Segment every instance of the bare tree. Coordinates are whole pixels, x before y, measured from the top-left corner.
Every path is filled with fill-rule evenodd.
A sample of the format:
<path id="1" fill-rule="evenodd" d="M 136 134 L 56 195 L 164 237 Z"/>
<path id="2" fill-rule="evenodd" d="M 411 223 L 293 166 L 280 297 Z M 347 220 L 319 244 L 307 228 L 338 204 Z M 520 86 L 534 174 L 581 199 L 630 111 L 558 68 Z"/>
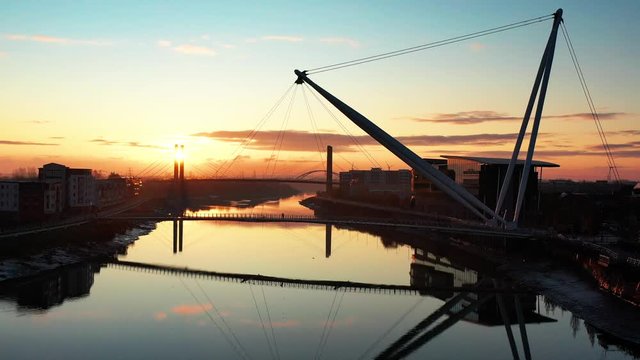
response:
<path id="1" fill-rule="evenodd" d="M 35 180 L 38 178 L 38 174 L 36 168 L 32 167 L 22 167 L 15 169 L 12 171 L 11 178 L 15 180 Z"/>

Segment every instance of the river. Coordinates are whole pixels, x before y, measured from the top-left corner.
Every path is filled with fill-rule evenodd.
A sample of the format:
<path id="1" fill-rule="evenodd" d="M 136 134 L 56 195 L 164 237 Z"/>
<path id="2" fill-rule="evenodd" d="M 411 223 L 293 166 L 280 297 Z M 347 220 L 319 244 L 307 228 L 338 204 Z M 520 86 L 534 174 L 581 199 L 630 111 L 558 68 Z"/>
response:
<path id="1" fill-rule="evenodd" d="M 116 260 L 130 263 L 159 265 L 221 273 L 258 274 L 289 279 L 327 280 L 396 285 L 436 284 L 436 290 L 426 288 L 421 294 L 363 291 L 346 291 L 341 287 L 324 289 L 280 283 L 240 282 L 200 275 L 196 276 L 114 265 L 104 262 L 81 262 L 25 278 L 0 282 L 0 356 L 7 359 L 132 359 L 149 358 L 162 359 L 235 358 L 258 359 L 343 359 L 374 358 L 382 353 L 418 359 L 510 359 L 516 350 L 521 358 L 526 358 L 512 294 L 474 293 L 449 307 L 445 315 L 436 319 L 406 343 L 398 340 L 410 338 L 410 330 L 443 307 L 455 294 L 445 288 L 492 281 L 484 273 L 470 265 L 474 262 L 414 244 L 418 235 L 371 230 L 329 227 L 330 239 L 326 225 L 303 224 L 184 221 L 182 251 L 173 252 L 173 222 L 160 222 L 142 232 L 131 230 L 123 236 L 137 237 Z M 525 327 L 532 359 L 632 359 L 631 351 L 612 344 L 593 327 L 538 294 L 521 293 L 517 296 L 523 310 Z M 253 207 L 215 206 L 201 211 L 207 212 L 313 214 L 297 203 L 305 194 Z M 449 326 L 445 323 L 484 296 L 487 301 Z M 499 306 L 502 299 L 514 338 L 515 350 L 511 347 Z M 446 328 L 441 332 L 428 332 L 437 327 Z"/>

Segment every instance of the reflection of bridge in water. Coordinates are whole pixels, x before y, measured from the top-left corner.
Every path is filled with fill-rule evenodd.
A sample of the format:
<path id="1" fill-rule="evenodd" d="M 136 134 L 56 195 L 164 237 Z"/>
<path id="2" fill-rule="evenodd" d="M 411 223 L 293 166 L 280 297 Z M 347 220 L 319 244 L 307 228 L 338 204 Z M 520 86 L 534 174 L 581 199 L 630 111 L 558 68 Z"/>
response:
<path id="1" fill-rule="evenodd" d="M 536 313 L 536 294 L 502 282 L 495 282 L 490 278 L 485 278 L 463 265 L 452 263 L 449 253 L 433 254 L 422 245 L 419 249 L 414 246 L 414 255 L 410 273 L 411 278 L 410 285 L 378 284 L 373 283 L 331 280 L 300 279 L 254 274 L 228 273 L 165 265 L 115 260 L 104 263 L 62 269 L 39 281 L 30 280 L 12 290 L 13 294 L 5 294 L 28 308 L 48 308 L 61 304 L 66 297 L 73 298 L 88 294 L 93 284 L 93 274 L 103 267 L 125 271 L 133 271 L 161 276 L 166 275 L 197 280 L 210 280 L 231 283 L 241 286 L 272 286 L 276 288 L 325 291 L 343 295 L 348 293 L 366 296 L 429 296 L 441 299 L 443 304 L 425 316 L 416 311 L 411 318 L 406 316 L 414 311 L 414 306 L 377 339 L 365 351 L 362 358 L 396 359 L 406 357 L 461 321 L 487 326 L 504 326 L 513 358 L 519 358 L 519 352 L 524 352 L 524 358 L 531 358 L 525 324 L 553 321 Z M 401 323 L 415 317 L 416 324 L 394 341 L 387 336 Z M 331 225 L 326 225 L 326 256 L 331 254 Z M 184 233 L 183 222 L 176 220 L 173 229 L 175 235 L 179 240 Z M 513 331 L 519 329 L 522 346 L 517 346 Z M 62 292 L 58 294 L 51 292 L 52 288 Z M 178 247 L 174 241 L 174 252 Z M 179 250 L 183 251 L 181 240 Z M 4 291 L 0 288 L 0 298 Z M 70 276 L 60 275 L 69 272 Z M 518 328 L 512 328 L 517 322 Z"/>
<path id="2" fill-rule="evenodd" d="M 118 268 L 127 270 L 167 275 L 207 279 L 217 281 L 280 287 L 300 288 L 312 290 L 339 291 L 359 293 L 391 294 L 402 295 L 419 295 L 423 296 L 430 295 L 435 292 L 450 292 L 471 291 L 479 293 L 526 293 L 526 291 L 508 287 L 503 288 L 467 286 L 424 286 L 381 284 L 348 281 L 300 279 L 270 276 L 254 274 L 228 273 L 194 269 L 168 265 L 150 264 L 119 260 L 115 260 L 105 263 L 109 267 Z"/>
<path id="3" fill-rule="evenodd" d="M 519 329 L 525 359 L 531 359 L 531 353 L 525 324 L 555 321 L 535 313 L 535 294 L 500 283 L 496 280 L 482 279 L 475 284 L 466 286 L 400 285 L 377 284 L 345 281 L 298 279 L 251 274 L 225 273 L 165 265 L 159 265 L 117 260 L 106 263 L 108 267 L 126 270 L 183 277 L 189 277 L 249 285 L 267 286 L 343 292 L 400 295 L 434 296 L 433 294 L 452 293 L 445 303 L 388 346 L 374 358 L 379 359 L 398 359 L 406 357 L 457 323 L 462 320 L 489 326 L 504 325 L 513 358 L 519 359 L 519 350 L 511 327 L 514 317 Z M 372 348 L 371 346 L 362 357 L 368 356 Z M 507 303 L 506 298 L 513 301 Z"/>
<path id="4" fill-rule="evenodd" d="M 476 271 L 454 263 L 441 255 L 434 254 L 423 248 L 414 248 L 414 254 L 410 272 L 411 280 L 409 285 L 383 284 L 335 280 L 289 278 L 256 274 L 230 273 L 159 264 L 152 264 L 119 260 L 110 261 L 105 264 L 109 268 L 153 274 L 174 276 L 233 283 L 240 285 L 270 286 L 278 288 L 287 288 L 345 293 L 380 295 L 426 296 L 435 297 L 445 301 L 442 305 L 389 345 L 374 358 L 380 359 L 397 359 L 406 357 L 460 321 L 464 321 L 486 326 L 504 326 L 513 359 L 519 359 L 521 351 L 526 359 L 532 358 L 525 324 L 555 321 L 536 312 L 539 308 L 536 303 L 537 295 L 525 289 L 483 277 Z M 183 220 L 173 220 L 173 250 L 183 252 Z M 325 233 L 326 257 L 331 255 L 332 225 L 327 224 Z M 516 323 L 522 342 L 520 352 L 512 326 Z M 372 349 L 376 347 L 372 345 L 361 358 L 373 356 Z M 375 344 L 379 344 L 383 340 L 379 338 Z"/>
<path id="5" fill-rule="evenodd" d="M 430 230 L 450 233 L 505 237 L 512 238 L 529 238 L 534 236 L 538 233 L 522 229 L 514 230 L 507 230 L 496 228 L 491 228 L 480 225 L 473 226 L 467 225 L 459 225 L 454 223 L 431 221 L 422 221 L 407 219 L 356 218 L 348 218 L 342 217 L 338 218 L 320 217 L 305 215 L 238 213 L 196 213 L 178 216 L 166 215 L 117 215 L 101 217 L 100 219 L 109 220 L 154 221 L 223 221 L 291 223 L 328 224 L 350 226 L 375 226 Z"/>

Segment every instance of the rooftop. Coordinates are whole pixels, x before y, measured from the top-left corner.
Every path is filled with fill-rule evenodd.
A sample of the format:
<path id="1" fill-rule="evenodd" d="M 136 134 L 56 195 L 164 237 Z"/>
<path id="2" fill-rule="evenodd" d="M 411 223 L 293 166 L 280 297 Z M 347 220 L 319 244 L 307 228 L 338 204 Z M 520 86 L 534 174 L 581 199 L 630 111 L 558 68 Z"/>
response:
<path id="1" fill-rule="evenodd" d="M 488 165 L 508 165 L 511 159 L 499 158 L 485 157 L 467 156 L 441 155 L 441 157 L 448 159 L 459 159 L 472 161 Z M 561 165 L 545 161 L 533 160 L 532 165 L 536 167 L 559 167 Z M 518 165 L 523 165 L 525 161 L 520 159 L 515 163 Z"/>

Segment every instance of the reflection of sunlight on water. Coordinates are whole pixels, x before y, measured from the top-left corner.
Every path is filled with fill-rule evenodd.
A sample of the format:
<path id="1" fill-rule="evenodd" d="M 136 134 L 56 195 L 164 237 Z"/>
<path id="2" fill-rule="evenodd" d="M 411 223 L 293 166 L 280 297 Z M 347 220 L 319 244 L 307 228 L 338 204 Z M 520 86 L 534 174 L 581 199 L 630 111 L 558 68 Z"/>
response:
<path id="1" fill-rule="evenodd" d="M 202 216 L 219 214 L 223 215 L 236 214 L 274 214 L 297 215 L 314 215 L 313 210 L 300 205 L 298 202 L 315 194 L 300 194 L 291 197 L 277 200 L 270 200 L 254 206 L 249 206 L 247 200 L 232 201 L 230 206 L 218 205 L 213 205 L 205 209 L 195 211 L 187 210 L 185 214 Z"/>

